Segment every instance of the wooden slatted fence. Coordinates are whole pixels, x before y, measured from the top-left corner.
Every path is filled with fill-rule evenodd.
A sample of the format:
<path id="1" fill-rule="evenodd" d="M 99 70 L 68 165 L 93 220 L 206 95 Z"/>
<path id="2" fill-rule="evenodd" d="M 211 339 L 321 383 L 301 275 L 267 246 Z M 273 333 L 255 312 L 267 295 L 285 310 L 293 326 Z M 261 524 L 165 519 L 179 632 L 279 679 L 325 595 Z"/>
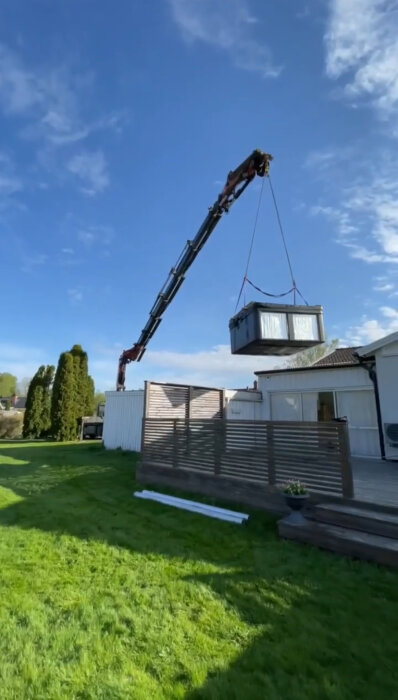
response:
<path id="1" fill-rule="evenodd" d="M 160 475 L 171 477 L 170 485 L 175 485 L 174 476 L 178 473 L 179 483 L 184 484 L 184 475 L 193 474 L 207 479 L 232 481 L 254 487 L 263 487 L 274 490 L 288 480 L 301 480 L 312 494 L 320 494 L 349 498 L 353 498 L 353 482 L 349 456 L 348 430 L 345 422 L 308 422 L 219 420 L 154 418 L 148 416 L 143 422 L 142 457 L 139 475 L 142 480 L 148 479 L 153 482 L 153 476 Z M 228 500 L 232 494 L 225 492 L 225 496 Z"/>
<path id="2" fill-rule="evenodd" d="M 152 418 L 193 419 L 220 419 L 224 416 L 225 395 L 224 391 L 220 389 L 173 384 L 159 383 L 147 381 L 145 385 L 145 417 Z"/>

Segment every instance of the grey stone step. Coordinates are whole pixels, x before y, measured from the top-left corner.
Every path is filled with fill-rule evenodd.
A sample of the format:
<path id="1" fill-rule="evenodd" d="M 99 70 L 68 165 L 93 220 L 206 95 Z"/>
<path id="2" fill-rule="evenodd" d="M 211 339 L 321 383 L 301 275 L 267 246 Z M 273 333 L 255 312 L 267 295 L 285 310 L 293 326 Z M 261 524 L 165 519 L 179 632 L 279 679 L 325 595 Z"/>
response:
<path id="1" fill-rule="evenodd" d="M 290 524 L 288 517 L 278 521 L 278 528 L 280 536 L 286 539 L 293 540 L 352 557 L 398 568 L 398 539 L 367 533 L 352 529 L 309 520 L 301 525 Z"/>
<path id="2" fill-rule="evenodd" d="M 396 514 L 385 512 L 371 508 L 359 508 L 354 505 L 322 503 L 315 506 L 309 517 L 317 521 L 383 536 L 398 539 L 398 511 Z"/>

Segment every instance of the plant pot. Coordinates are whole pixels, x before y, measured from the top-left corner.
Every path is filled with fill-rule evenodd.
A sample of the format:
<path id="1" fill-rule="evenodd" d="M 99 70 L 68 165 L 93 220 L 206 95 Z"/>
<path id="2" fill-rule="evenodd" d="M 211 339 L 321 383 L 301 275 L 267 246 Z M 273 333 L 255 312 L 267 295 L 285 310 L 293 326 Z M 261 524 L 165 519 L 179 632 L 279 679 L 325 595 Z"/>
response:
<path id="1" fill-rule="evenodd" d="M 305 505 L 308 498 L 308 494 L 302 494 L 298 495 L 290 494 L 284 494 L 285 496 L 286 502 L 290 509 L 294 511 L 300 511 Z"/>
<path id="2" fill-rule="evenodd" d="M 305 506 L 309 496 L 308 494 L 295 495 L 291 494 L 284 494 L 287 506 L 292 510 L 288 517 L 287 515 L 286 522 L 296 525 L 302 525 L 307 523 L 306 519 L 301 512 L 302 508 Z"/>

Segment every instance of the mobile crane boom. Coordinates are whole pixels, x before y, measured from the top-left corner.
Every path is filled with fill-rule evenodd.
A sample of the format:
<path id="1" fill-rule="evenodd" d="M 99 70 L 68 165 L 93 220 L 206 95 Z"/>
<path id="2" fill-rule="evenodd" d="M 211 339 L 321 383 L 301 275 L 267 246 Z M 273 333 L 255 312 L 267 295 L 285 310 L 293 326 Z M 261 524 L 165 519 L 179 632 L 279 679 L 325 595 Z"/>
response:
<path id="1" fill-rule="evenodd" d="M 149 314 L 149 318 L 137 342 L 129 349 L 122 352 L 119 361 L 116 390 L 122 392 L 125 388 L 126 365 L 133 361 L 140 361 L 150 340 L 161 322 L 163 314 L 171 302 L 184 280 L 187 271 L 208 239 L 224 213 L 228 211 L 233 202 L 239 197 L 256 175 L 263 177 L 267 175 L 272 156 L 259 150 L 254 150 L 251 155 L 234 170 L 229 172 L 224 188 L 214 204 L 210 208 L 206 217 L 193 240 L 188 240 L 186 245 L 176 264 L 171 270 L 165 283 L 158 295 L 154 304 Z"/>

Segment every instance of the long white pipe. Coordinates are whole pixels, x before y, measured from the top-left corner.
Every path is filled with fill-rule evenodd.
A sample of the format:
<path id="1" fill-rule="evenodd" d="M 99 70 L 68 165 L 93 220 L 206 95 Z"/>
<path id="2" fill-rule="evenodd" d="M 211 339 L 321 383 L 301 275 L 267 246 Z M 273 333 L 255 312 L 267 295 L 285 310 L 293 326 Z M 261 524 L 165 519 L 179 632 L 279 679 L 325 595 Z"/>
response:
<path id="1" fill-rule="evenodd" d="M 142 493 L 146 495 L 155 496 L 159 497 L 163 499 L 166 498 L 175 502 L 179 504 L 193 504 L 198 505 L 203 508 L 222 514 L 228 514 L 234 516 L 238 516 L 244 519 L 248 519 L 249 515 L 235 511 L 210 505 L 205 503 L 184 499 L 166 494 L 161 493 L 147 490 L 143 490 Z"/>
<path id="2" fill-rule="evenodd" d="M 136 493 L 135 495 L 138 497 L 150 500 L 166 505 L 176 507 L 203 515 L 223 520 L 240 524 L 243 522 L 241 517 L 232 516 L 228 514 L 227 515 L 223 515 L 219 513 L 212 512 L 208 509 L 202 508 L 200 504 L 179 504 L 173 501 L 166 498 L 157 497 Z"/>
<path id="3" fill-rule="evenodd" d="M 162 494 L 157 492 L 145 491 L 140 492 L 135 492 L 134 496 L 144 499 L 154 500 L 165 505 L 169 505 L 200 514 L 219 519 L 240 524 L 249 517 L 248 515 L 232 511 L 230 511 L 205 504 Z"/>
<path id="4" fill-rule="evenodd" d="M 160 502 L 166 502 L 179 507 L 187 506 L 196 508 L 201 511 L 207 512 L 224 517 L 228 516 L 234 519 L 247 519 L 249 516 L 245 514 L 209 505 L 201 502 L 197 502 L 176 497 L 156 492 L 148 491 L 143 490 L 143 494 Z"/>
<path id="5" fill-rule="evenodd" d="M 211 517 L 238 523 L 242 523 L 242 519 L 227 515 L 228 516 L 223 516 L 217 513 L 212 513 L 208 510 L 203 509 L 196 505 L 178 504 L 169 500 L 136 493 L 135 495 L 140 498 L 151 500 L 160 504 L 175 507 Z"/>

